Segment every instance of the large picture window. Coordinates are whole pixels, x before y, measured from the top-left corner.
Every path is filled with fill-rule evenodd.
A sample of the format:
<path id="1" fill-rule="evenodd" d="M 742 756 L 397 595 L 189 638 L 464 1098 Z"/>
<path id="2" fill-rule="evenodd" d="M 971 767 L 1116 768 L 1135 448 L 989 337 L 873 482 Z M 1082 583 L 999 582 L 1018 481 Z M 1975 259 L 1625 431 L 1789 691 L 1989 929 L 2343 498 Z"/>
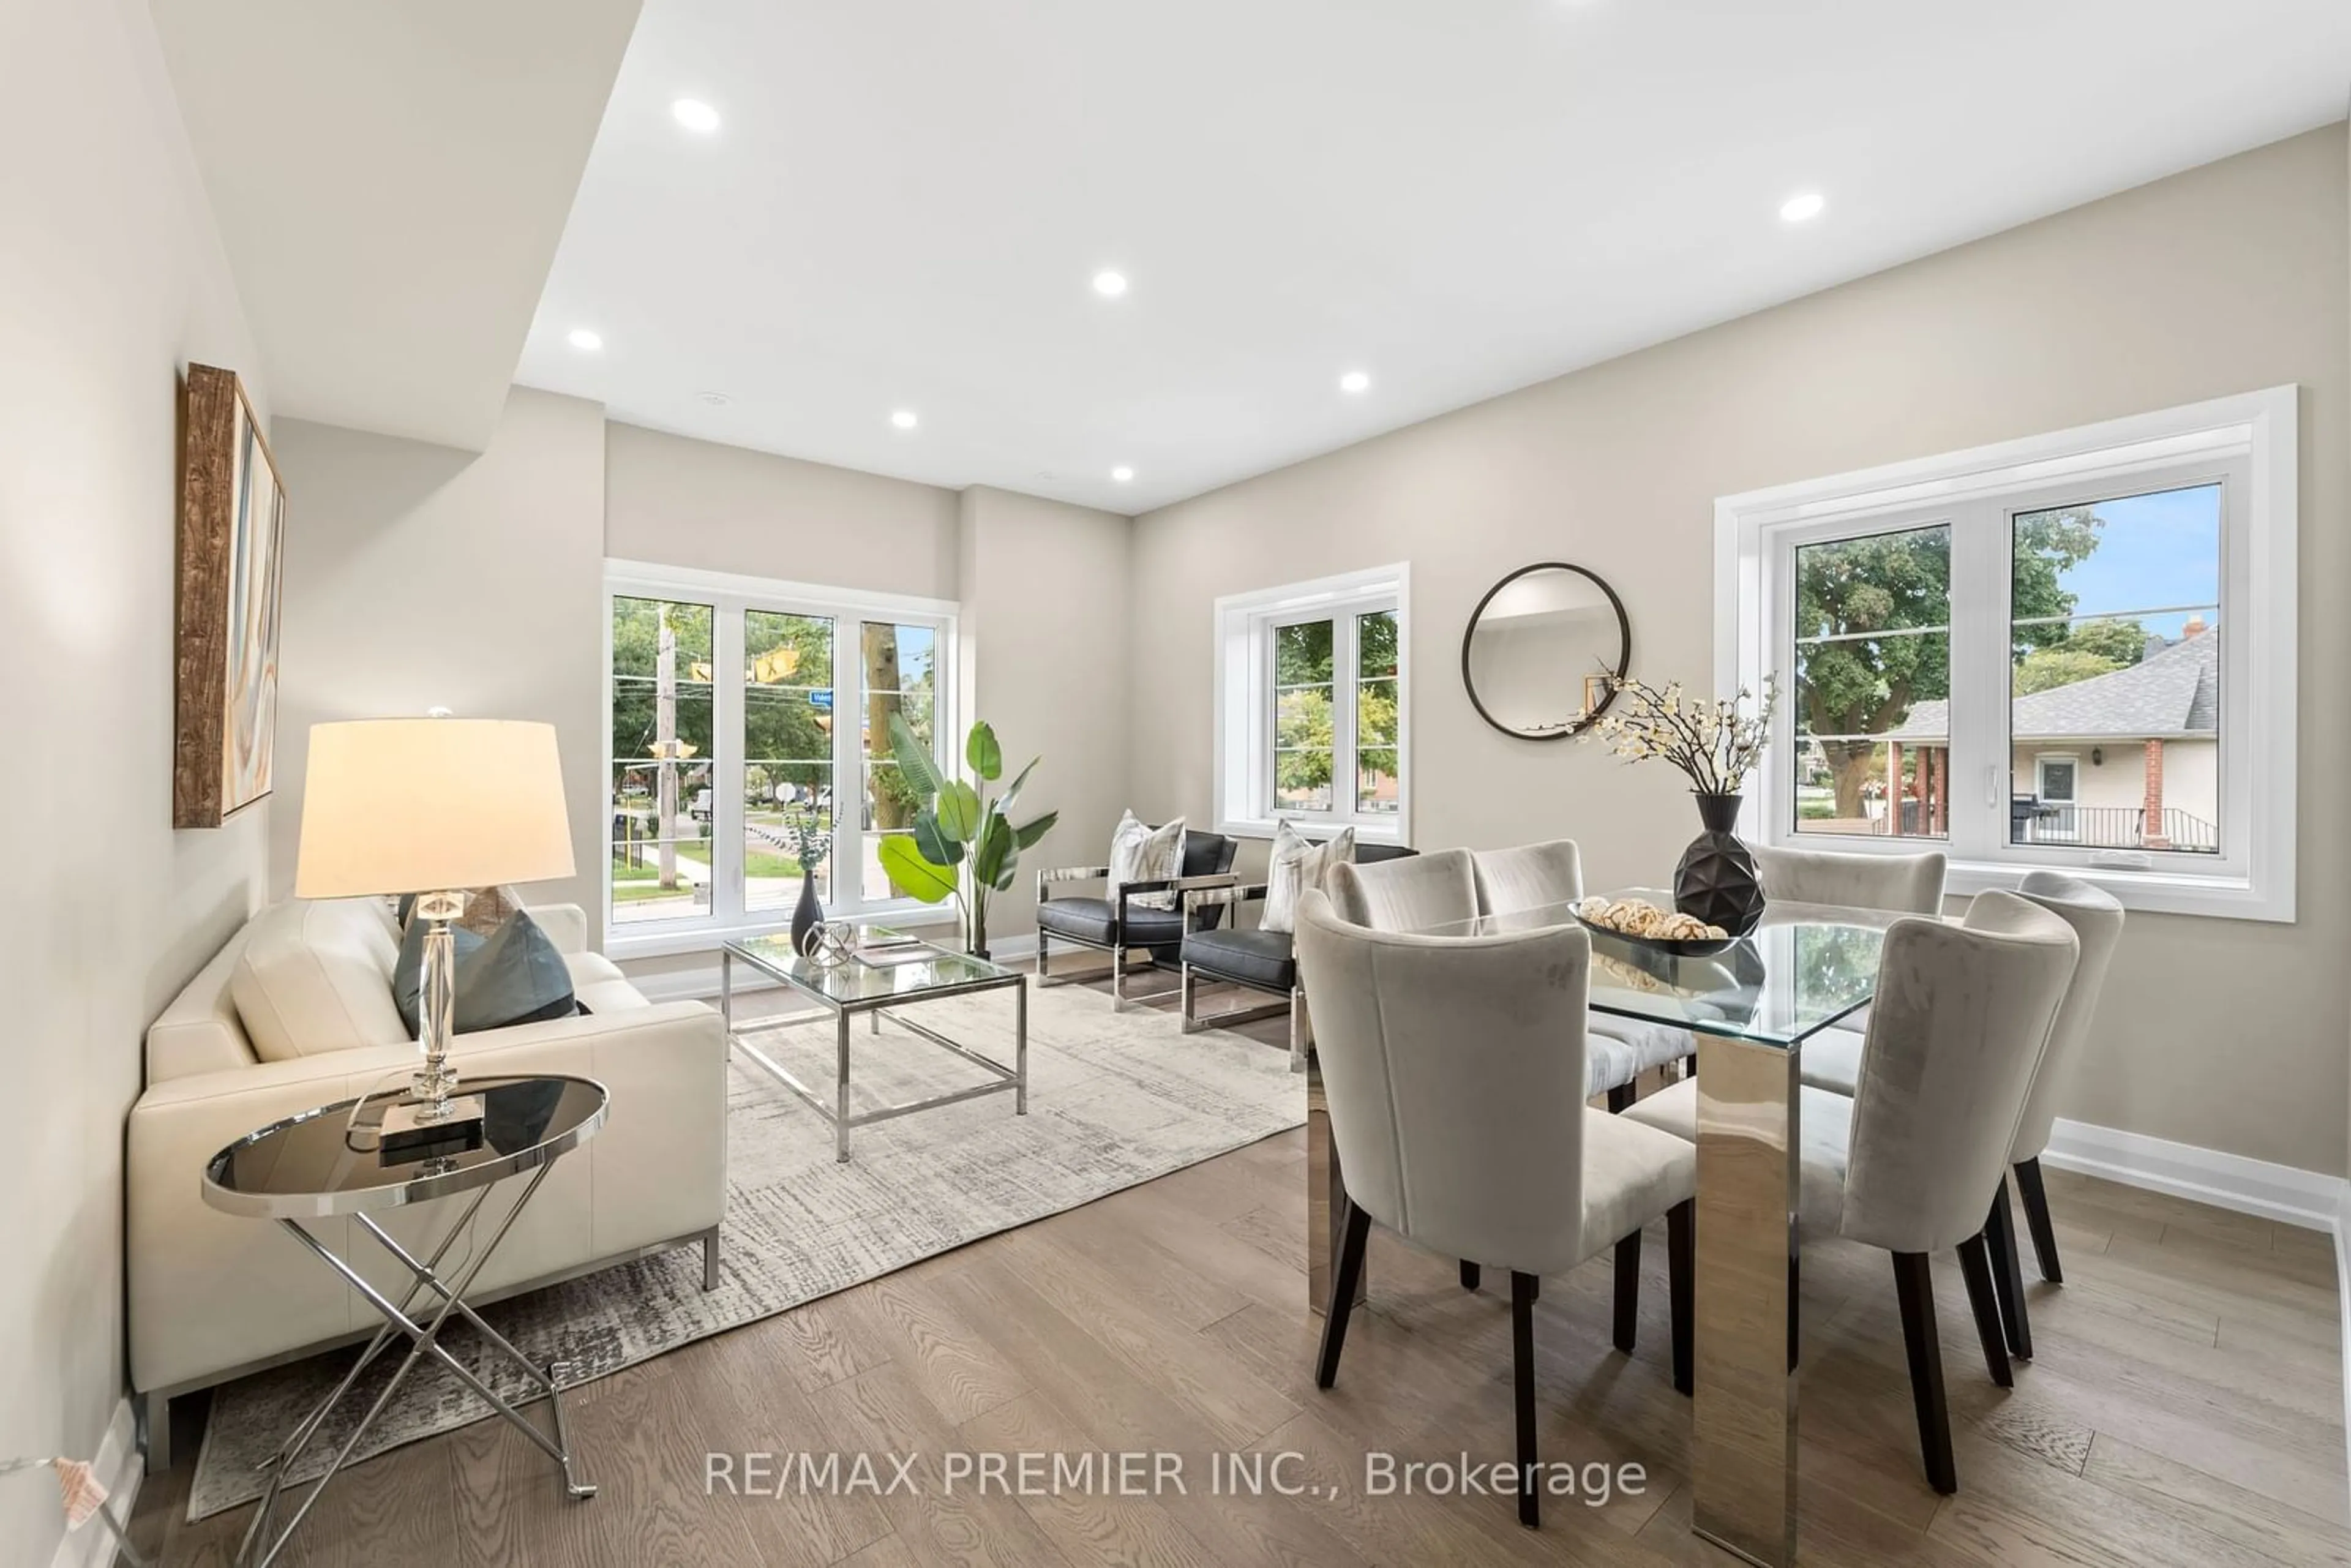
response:
<path id="1" fill-rule="evenodd" d="M 705 946 L 725 936 L 785 925 L 799 894 L 807 844 L 819 894 L 831 914 L 907 914 L 916 907 L 895 894 L 879 865 L 881 838 L 911 829 L 914 803 L 890 755 L 890 718 L 899 714 L 933 749 L 954 727 L 939 711 L 953 685 L 944 664 L 953 645 L 953 605 L 614 562 L 608 569 L 610 761 L 608 917 L 612 944 L 622 951 Z"/>
<path id="2" fill-rule="evenodd" d="M 1952 855 L 1954 892 L 2012 883 L 2026 867 L 2054 866 L 2103 882 L 2137 907 L 2290 919 L 2293 907 L 2294 591 L 2294 394 L 2289 389 L 1719 502 L 1724 685 L 1751 686 L 1769 672 L 1788 693 L 1751 821 L 1773 841 L 1893 852 L 1925 841 Z"/>
<path id="3" fill-rule="evenodd" d="M 1221 831 L 1264 834 L 1283 818 L 1308 831 L 1354 826 L 1361 835 L 1402 841 L 1405 838 L 1406 688 L 1403 659 L 1405 616 L 1404 568 L 1397 567 L 1226 598 L 1218 601 L 1217 816 Z"/>

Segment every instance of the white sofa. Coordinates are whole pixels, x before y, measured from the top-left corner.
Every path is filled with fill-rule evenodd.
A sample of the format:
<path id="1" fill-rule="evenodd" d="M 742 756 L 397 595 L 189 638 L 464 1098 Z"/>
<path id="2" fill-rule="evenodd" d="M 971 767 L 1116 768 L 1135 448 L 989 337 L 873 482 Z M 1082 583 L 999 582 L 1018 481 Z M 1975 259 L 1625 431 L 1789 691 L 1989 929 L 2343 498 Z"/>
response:
<path id="1" fill-rule="evenodd" d="M 394 1084 L 419 1056 L 391 998 L 398 931 L 379 900 L 278 904 L 249 921 L 150 1028 L 146 1040 L 147 1087 L 128 1117 L 126 1232 L 131 1371 L 153 1471 L 169 1467 L 169 1398 L 374 1332 L 382 1321 L 357 1293 L 272 1224 L 214 1211 L 201 1197 L 201 1170 L 211 1155 L 256 1128 L 310 1108 Z M 650 1005 L 608 960 L 587 950 L 587 916 L 574 905 L 531 911 L 562 951 L 588 1015 L 458 1036 L 452 1051 L 465 1074 L 545 1071 L 592 1077 L 611 1092 L 608 1124 L 556 1168 L 474 1286 L 473 1300 L 512 1293 L 693 1240 L 704 1244 L 705 1289 L 714 1286 L 726 1187 L 726 1037 L 718 1014 L 700 1002 Z M 313 1235 L 381 1287 L 407 1286 L 406 1273 L 350 1219 L 307 1221 Z M 461 1197 L 392 1213 L 385 1228 L 408 1245 L 444 1226 Z M 493 1194 L 481 1225 L 503 1214 L 504 1195 Z"/>

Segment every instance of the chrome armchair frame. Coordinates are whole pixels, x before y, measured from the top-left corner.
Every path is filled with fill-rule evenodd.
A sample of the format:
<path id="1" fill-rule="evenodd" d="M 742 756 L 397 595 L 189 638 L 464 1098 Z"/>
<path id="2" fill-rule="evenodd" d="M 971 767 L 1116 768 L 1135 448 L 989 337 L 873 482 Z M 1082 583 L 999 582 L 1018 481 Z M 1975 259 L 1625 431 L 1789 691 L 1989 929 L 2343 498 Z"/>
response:
<path id="1" fill-rule="evenodd" d="M 1061 986 L 1099 977 L 1096 970 L 1056 977 L 1050 972 L 1049 944 L 1055 942 L 1111 954 L 1113 1010 L 1123 1011 L 1129 1001 L 1163 1000 L 1180 992 L 1182 985 L 1130 998 L 1125 985 L 1132 964 L 1129 955 L 1139 948 L 1145 956 L 1142 967 L 1163 969 L 1154 947 L 1125 942 L 1134 901 L 1142 895 L 1173 894 L 1181 927 L 1188 930 L 1194 912 L 1186 900 L 1193 893 L 1237 886 L 1240 880 L 1236 873 L 1223 873 L 1196 876 L 1152 880 L 1122 884 L 1117 893 L 1113 943 L 1099 943 L 1063 932 L 1048 932 L 1040 918 L 1039 925 L 1036 982 L 1040 987 Z M 1040 870 L 1036 874 L 1036 901 L 1040 910 L 1050 901 L 1049 885 L 1058 883 L 1107 881 L 1111 872 L 1107 865 Z M 1180 948 L 1180 931 L 1176 943 L 1165 945 Z"/>
<path id="2" fill-rule="evenodd" d="M 1186 1033 L 1262 1020 L 1287 1013 L 1290 1071 L 1304 1073 L 1312 1037 L 1305 994 L 1301 983 L 1281 991 L 1238 977 L 1211 972 L 1205 977 L 1208 983 L 1227 985 L 1286 998 L 1280 1002 L 1233 1009 L 1209 1015 L 1198 1012 L 1198 988 L 1203 980 L 1189 959 L 1182 961 L 1180 986 L 1181 1030 Z M 1183 895 L 1188 929 L 1195 910 L 1228 905 L 1236 921 L 1240 904 L 1266 898 L 1269 885 L 1258 883 L 1188 892 Z"/>

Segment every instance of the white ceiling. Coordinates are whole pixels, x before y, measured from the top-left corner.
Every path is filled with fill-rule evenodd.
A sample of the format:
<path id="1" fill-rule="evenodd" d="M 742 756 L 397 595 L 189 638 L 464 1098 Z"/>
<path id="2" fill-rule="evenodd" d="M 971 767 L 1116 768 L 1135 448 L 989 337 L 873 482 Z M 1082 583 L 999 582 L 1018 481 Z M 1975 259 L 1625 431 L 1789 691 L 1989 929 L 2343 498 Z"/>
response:
<path id="1" fill-rule="evenodd" d="M 2351 88 L 2351 4 L 2336 0 L 1972 0 L 1956 5 L 1829 0 L 646 0 L 521 362 L 525 382 L 602 400 L 620 420 L 951 486 L 983 482 L 1133 513 L 2342 117 Z M 687 95 L 716 106 L 722 129 L 699 139 L 674 123 L 668 106 Z M 1782 224 L 1781 202 L 1805 188 L 1826 195 L 1826 214 L 1802 227 Z M 1088 282 L 1104 266 L 1129 275 L 1123 299 L 1099 299 Z M 1366 395 L 1342 395 L 1336 378 L 1359 366 L 1374 378 Z M 585 355 L 564 340 L 584 324 L 607 346 Z"/>
<path id="2" fill-rule="evenodd" d="M 172 82 L 269 383 L 272 412 L 479 450 L 490 438 L 641 0 L 150 0 Z"/>

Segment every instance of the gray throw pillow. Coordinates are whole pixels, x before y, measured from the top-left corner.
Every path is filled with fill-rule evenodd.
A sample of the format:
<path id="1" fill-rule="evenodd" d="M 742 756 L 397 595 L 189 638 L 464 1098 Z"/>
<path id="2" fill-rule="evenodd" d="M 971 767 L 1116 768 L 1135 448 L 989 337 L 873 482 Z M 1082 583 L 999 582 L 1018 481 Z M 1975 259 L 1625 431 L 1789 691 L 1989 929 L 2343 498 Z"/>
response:
<path id="1" fill-rule="evenodd" d="M 1268 891 L 1260 919 L 1260 929 L 1270 932 L 1293 932 L 1296 904 L 1304 891 L 1322 888 L 1330 866 L 1354 862 L 1356 837 L 1352 824 L 1323 842 L 1310 841 L 1286 820 L 1280 820 L 1269 862 Z"/>
<path id="2" fill-rule="evenodd" d="M 518 910 L 486 936 L 459 926 L 454 929 L 456 959 L 453 1031 L 462 1034 L 574 1015 L 579 1011 L 569 972 L 555 945 L 528 914 Z M 392 977 L 395 1005 L 411 1031 L 421 1031 L 423 952 L 427 922 L 412 918 L 407 925 Z"/>

